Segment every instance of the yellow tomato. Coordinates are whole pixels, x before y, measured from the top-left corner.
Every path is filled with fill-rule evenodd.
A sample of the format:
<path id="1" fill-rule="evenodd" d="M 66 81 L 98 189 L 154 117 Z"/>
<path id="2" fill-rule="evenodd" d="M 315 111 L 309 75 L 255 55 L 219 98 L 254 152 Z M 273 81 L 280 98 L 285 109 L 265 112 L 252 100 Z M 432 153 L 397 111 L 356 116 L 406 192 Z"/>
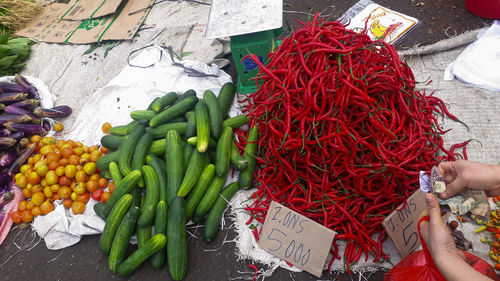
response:
<path id="1" fill-rule="evenodd" d="M 48 186 L 46 186 L 45 188 L 44 186 L 43 193 L 46 198 L 51 198 L 53 194 L 53 192 L 52 192 L 50 187 Z"/>
<path id="2" fill-rule="evenodd" d="M 54 145 L 49 144 L 44 146 L 40 149 L 39 153 L 43 155 L 45 155 L 49 153 L 50 152 L 54 152 L 55 150 L 55 145 Z"/>
<path id="3" fill-rule="evenodd" d="M 76 166 L 74 165 L 67 165 L 64 169 L 65 172 L 64 173 L 65 176 L 71 179 L 75 177 L 76 171 Z"/>
<path id="4" fill-rule="evenodd" d="M 28 183 L 28 179 L 27 176 L 23 175 L 20 175 L 22 176 L 18 176 L 20 177 L 16 179 L 16 185 L 20 187 L 20 188 L 24 188 L 26 187 Z"/>
<path id="5" fill-rule="evenodd" d="M 48 200 L 45 200 L 40 206 L 40 208 L 43 214 L 45 214 L 45 215 L 53 211 L 54 209 L 54 207 L 52 203 Z"/>
<path id="6" fill-rule="evenodd" d="M 23 174 L 29 169 L 33 167 L 29 164 L 25 164 L 23 165 L 22 165 L 20 169 L 20 173 Z"/>
<path id="7" fill-rule="evenodd" d="M 32 195 L 31 200 L 34 205 L 39 206 L 46 200 L 45 195 L 41 192 L 37 192 L 33 194 Z"/>
<path id="8" fill-rule="evenodd" d="M 76 201 L 78 194 L 76 192 L 72 192 L 71 195 L 71 199 L 74 201 Z"/>
<path id="9" fill-rule="evenodd" d="M 92 175 L 96 173 L 97 168 L 96 163 L 92 162 L 88 162 L 90 163 L 86 163 L 83 168 L 84 172 L 88 175 Z"/>
<path id="10" fill-rule="evenodd" d="M 85 193 L 87 191 L 86 188 L 86 184 L 82 182 L 79 182 L 75 184 L 73 189 L 76 194 L 79 195 Z"/>
<path id="11" fill-rule="evenodd" d="M 41 140 L 42 144 L 45 145 L 54 145 L 56 143 L 54 138 L 50 137 L 43 137 Z"/>
<path id="12" fill-rule="evenodd" d="M 64 166 L 60 166 L 56 168 L 55 172 L 58 177 L 60 177 L 64 175 L 65 175 L 65 168 Z"/>
<path id="13" fill-rule="evenodd" d="M 58 183 L 58 179 L 59 179 L 55 171 L 49 170 L 51 171 L 48 171 L 45 177 L 46 181 L 48 185 L 53 185 L 57 183 Z"/>

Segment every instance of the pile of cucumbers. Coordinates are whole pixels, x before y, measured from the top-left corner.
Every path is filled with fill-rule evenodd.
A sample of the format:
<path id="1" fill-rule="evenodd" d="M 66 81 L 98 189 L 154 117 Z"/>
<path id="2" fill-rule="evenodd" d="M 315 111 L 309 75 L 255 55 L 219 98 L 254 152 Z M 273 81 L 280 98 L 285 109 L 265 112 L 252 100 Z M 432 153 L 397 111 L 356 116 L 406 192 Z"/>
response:
<path id="1" fill-rule="evenodd" d="M 116 188 L 106 203 L 99 203 L 94 206 L 96 213 L 106 221 L 105 227 L 100 239 L 100 249 L 109 256 L 109 268 L 121 276 L 128 276 L 141 264 L 150 257 L 153 268 L 161 269 L 167 261 L 171 277 L 175 280 L 182 280 L 187 274 L 186 222 L 190 220 L 196 223 L 204 222 L 203 238 L 208 242 L 216 237 L 222 215 L 229 201 L 240 188 L 249 189 L 253 180 L 256 162 L 258 127 L 250 128 L 242 156 L 235 142 L 233 130 L 248 123 L 248 118 L 242 115 L 227 119 L 228 113 L 235 95 L 235 86 L 231 83 L 225 83 L 221 89 L 218 97 L 210 90 L 203 92 L 203 99 L 198 99 L 194 90 L 189 90 L 180 96 L 172 92 L 152 101 L 147 110 L 135 110 L 130 115 L 135 120 L 126 125 L 111 127 L 110 134 L 101 138 L 101 144 L 111 151 L 97 160 L 97 166 L 106 176 L 114 181 Z M 240 171 L 239 181 L 224 186 L 231 165 Z M 130 239 L 134 232 L 137 236 L 138 248 L 131 256 L 126 257 Z"/>

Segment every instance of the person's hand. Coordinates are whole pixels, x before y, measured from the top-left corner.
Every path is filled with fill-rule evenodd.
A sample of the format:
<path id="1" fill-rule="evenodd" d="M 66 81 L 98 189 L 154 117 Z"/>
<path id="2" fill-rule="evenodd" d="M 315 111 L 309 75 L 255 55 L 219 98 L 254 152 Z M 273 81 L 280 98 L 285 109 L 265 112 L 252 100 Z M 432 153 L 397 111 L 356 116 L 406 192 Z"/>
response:
<path id="1" fill-rule="evenodd" d="M 456 160 L 458 161 L 446 162 L 441 162 L 438 166 L 438 170 L 444 178 L 446 182 L 446 191 L 438 195 L 440 198 L 445 199 L 450 197 L 466 188 L 480 190 L 484 190 L 488 196 L 492 197 L 500 195 L 500 166 L 496 165 L 486 164 L 463 160 Z"/>
<path id="2" fill-rule="evenodd" d="M 446 224 L 442 221 L 440 208 L 437 199 L 434 194 L 428 193 L 425 197 L 428 213 L 431 221 L 422 221 L 420 225 L 421 234 L 438 268 L 443 261 L 448 261 L 465 260 L 463 253 L 456 248 L 455 242 Z"/>

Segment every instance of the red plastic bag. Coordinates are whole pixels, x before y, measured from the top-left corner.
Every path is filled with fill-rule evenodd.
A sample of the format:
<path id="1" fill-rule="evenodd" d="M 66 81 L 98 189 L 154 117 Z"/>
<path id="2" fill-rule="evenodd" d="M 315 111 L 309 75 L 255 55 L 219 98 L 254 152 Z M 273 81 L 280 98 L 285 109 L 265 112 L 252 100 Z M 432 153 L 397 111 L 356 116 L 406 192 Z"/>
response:
<path id="1" fill-rule="evenodd" d="M 417 251 L 410 254 L 402 260 L 392 269 L 384 275 L 384 281 L 409 281 L 413 280 L 426 281 L 447 281 L 438 269 L 434 262 L 428 249 L 420 233 L 420 223 L 425 220 L 429 221 L 429 216 L 423 216 L 418 223 L 418 230 L 423 250 Z M 466 262 L 470 265 L 477 271 L 495 280 L 500 280 L 491 265 L 482 259 L 468 252 L 463 252 L 466 258 Z"/>

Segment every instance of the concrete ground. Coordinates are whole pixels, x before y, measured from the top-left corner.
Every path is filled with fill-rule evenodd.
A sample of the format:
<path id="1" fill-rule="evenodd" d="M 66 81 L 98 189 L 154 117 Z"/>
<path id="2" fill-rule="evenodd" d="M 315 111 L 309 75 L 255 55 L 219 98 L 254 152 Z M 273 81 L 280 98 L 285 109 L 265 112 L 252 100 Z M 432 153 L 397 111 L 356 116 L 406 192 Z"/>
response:
<path id="1" fill-rule="evenodd" d="M 39 239 L 28 229 L 14 229 L 0 247 L 0 280 L 35 280 L 39 281 L 46 280 L 106 280 L 121 279 L 108 269 L 107 256 L 99 252 L 99 235 L 85 237 L 77 244 L 64 250 L 54 251 L 47 250 L 43 241 L 32 247 Z M 462 32 L 490 25 L 491 21 L 476 17 L 465 11 L 464 0 L 413 0 L 409 1 L 391 0 L 376 0 L 379 4 L 420 19 L 421 24 L 397 44 L 398 48 L 430 44 Z M 207 244 L 201 239 L 200 231 L 190 229 L 194 236 L 190 237 L 188 242 L 189 268 L 186 280 L 252 280 L 253 270 L 247 267 L 253 262 L 249 260 L 238 260 L 233 242 L 221 243 L 225 241 L 230 241 L 235 237 L 235 233 L 231 228 L 220 232 L 217 240 Z M 314 0 L 310 1 L 292 0 L 285 0 L 284 29 L 287 34 L 295 19 L 307 20 L 309 14 L 322 10 L 324 15 L 331 14 L 330 19 L 334 20 L 355 3 L 355 0 Z M 129 280 L 171 280 L 167 268 L 156 272 L 147 262 L 133 273 Z M 309 273 L 293 273 L 284 269 L 278 269 L 268 280 L 319 280 Z M 340 273 L 329 275 L 325 273 L 320 280 L 358 280 L 359 276 Z M 365 280 L 383 280 L 383 272 L 376 272 L 370 275 L 364 273 Z M 233 64 L 224 69 L 232 74 L 234 79 L 236 74 Z M 19 246 L 28 250 L 19 250 Z M 255 264 L 259 269 L 263 265 Z M 135 249 L 130 246 L 129 251 Z"/>

